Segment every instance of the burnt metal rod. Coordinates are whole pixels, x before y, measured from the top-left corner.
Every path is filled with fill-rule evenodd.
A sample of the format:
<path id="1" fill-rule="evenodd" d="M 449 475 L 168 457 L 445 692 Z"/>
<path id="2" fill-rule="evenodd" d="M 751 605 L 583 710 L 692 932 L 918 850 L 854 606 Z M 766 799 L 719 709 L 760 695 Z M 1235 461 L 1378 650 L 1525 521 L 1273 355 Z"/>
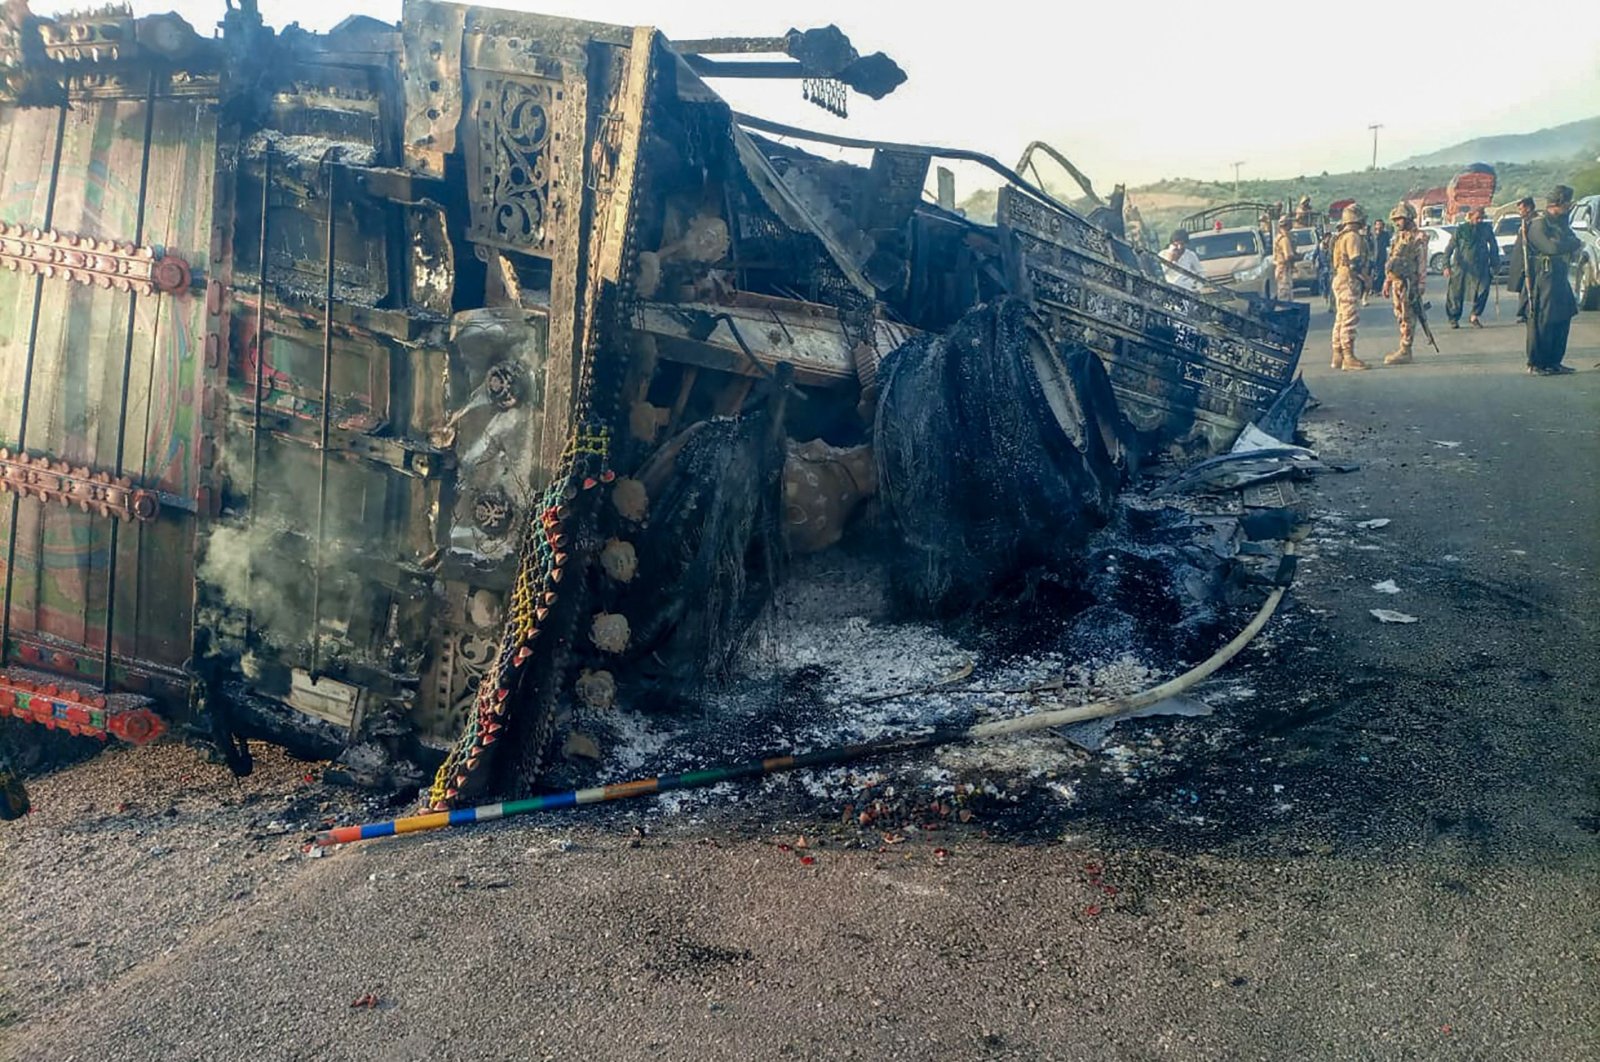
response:
<path id="1" fill-rule="evenodd" d="M 323 330 L 323 348 L 317 515 L 313 570 L 313 594 L 311 624 L 311 648 L 309 674 L 314 683 L 319 676 L 321 597 L 327 494 L 328 452 L 331 420 L 331 376 L 333 345 L 333 308 L 335 285 L 335 198 L 337 164 L 331 158 L 327 161 L 328 177 L 325 256 L 325 300 Z"/>
<path id="2" fill-rule="evenodd" d="M 735 37 L 669 41 L 669 45 L 681 55 L 738 54 L 787 54 L 790 43 L 788 36 L 780 37 Z"/>
<path id="3" fill-rule="evenodd" d="M 801 128 L 734 111 L 732 118 L 739 125 L 764 132 L 843 147 L 891 151 L 961 161 L 975 162 L 995 172 L 1020 189 L 1044 203 L 1077 217 L 1075 211 L 991 156 L 972 150 L 871 140 L 841 136 Z"/>
<path id="4" fill-rule="evenodd" d="M 18 453 L 24 452 L 30 408 L 31 389 L 45 278 L 41 275 L 35 278 L 22 387 L 17 446 Z M 11 497 L 3 603 L 0 607 L 0 666 L 9 660 L 11 618 L 20 496 L 12 492 Z M 48 231 L 52 226 L 63 151 L 67 106 L 62 106 L 59 110 L 52 164 L 42 228 Z"/>
<path id="5" fill-rule="evenodd" d="M 264 362 L 267 352 L 266 294 L 269 277 L 268 236 L 269 195 L 272 173 L 272 149 L 269 143 L 263 152 L 258 251 L 258 289 L 256 311 L 255 362 L 252 410 L 252 445 L 250 474 L 248 524 L 255 527 L 258 508 L 258 491 Z M 245 574 L 247 606 L 252 600 L 254 554 L 253 549 L 247 558 Z M 253 607 L 246 612 L 246 635 L 247 641 L 253 628 Z"/>
<path id="6" fill-rule="evenodd" d="M 697 75 L 706 78 L 741 79 L 780 79 L 787 80 L 804 79 L 812 76 L 801 63 L 791 60 L 761 61 L 722 61 L 705 58 L 700 55 L 689 54 L 682 56 L 685 62 Z"/>
<path id="7" fill-rule="evenodd" d="M 130 291 L 126 318 L 125 341 L 113 479 L 122 476 L 125 457 L 126 425 L 138 299 L 138 291 Z M 110 690 L 117 593 L 117 576 L 121 519 L 114 519 L 111 524 L 107 581 L 107 610 L 101 671 L 101 690 Z M 148 78 L 145 106 L 145 123 L 134 240 L 135 245 L 142 245 L 146 210 L 155 105 L 156 76 L 153 71 Z"/>
<path id="8" fill-rule="evenodd" d="M 1053 159 L 1076 181 L 1091 200 L 1099 207 L 1106 204 L 1094 190 L 1090 179 L 1059 151 L 1045 141 L 1033 141 L 1026 148 L 1016 168 L 1019 172 L 1025 169 L 1030 169 L 1043 185 L 1042 177 L 1032 159 L 1033 153 L 1040 149 Z"/>
<path id="9" fill-rule="evenodd" d="M 1044 203 L 1075 217 L 1082 217 L 1078 213 L 991 156 L 969 150 L 861 139 L 834 135 L 787 125 L 734 111 L 732 117 L 739 125 L 773 134 L 845 147 L 922 154 L 935 158 L 976 162 L 1003 176 L 1017 188 Z M 1192 278 L 1224 295 L 1236 295 L 1218 282 L 1190 272 L 1170 263 L 1165 263 L 1169 268 Z"/>

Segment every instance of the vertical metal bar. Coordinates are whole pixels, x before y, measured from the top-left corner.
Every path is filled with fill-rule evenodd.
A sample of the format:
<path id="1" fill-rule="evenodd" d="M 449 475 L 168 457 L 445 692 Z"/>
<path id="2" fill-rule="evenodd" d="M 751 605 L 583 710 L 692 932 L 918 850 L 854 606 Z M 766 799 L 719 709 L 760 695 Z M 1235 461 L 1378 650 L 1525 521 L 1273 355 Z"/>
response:
<path id="1" fill-rule="evenodd" d="M 13 492 L 11 496 L 3 602 L 0 606 L 0 667 L 9 660 L 12 604 L 20 497 Z M 23 378 L 17 445 L 18 452 L 24 452 L 30 408 L 31 388 L 41 311 L 44 278 L 41 274 L 35 280 Z M 64 143 L 64 135 L 68 109 L 65 105 L 59 110 L 52 165 L 42 229 L 52 228 Z"/>
<path id="2" fill-rule="evenodd" d="M 335 197 L 337 164 L 330 159 L 328 163 L 328 180 L 325 261 L 325 307 L 323 327 L 322 399 L 319 448 L 319 473 L 316 532 L 314 559 L 310 675 L 314 682 L 319 676 L 320 613 L 326 509 L 328 458 L 331 417 L 331 373 L 333 346 L 333 326 L 332 317 L 335 283 Z"/>
<path id="3" fill-rule="evenodd" d="M 256 343 L 252 419 L 252 444 L 250 476 L 248 522 L 251 528 L 255 527 L 258 509 L 258 474 L 261 440 L 262 399 L 268 334 L 265 312 L 269 271 L 269 197 L 272 175 L 272 149 L 269 142 L 263 151 L 258 254 L 258 291 L 256 305 Z M 246 602 L 252 601 L 253 568 L 254 551 L 250 551 L 246 564 Z M 246 618 L 246 638 L 253 630 L 253 608 L 249 608 Z"/>
<path id="4" fill-rule="evenodd" d="M 117 439 L 113 479 L 122 475 L 125 456 L 127 410 L 131 380 L 131 367 L 134 345 L 138 295 L 135 290 L 129 294 L 125 334 L 125 344 L 117 429 Z M 101 686 L 103 690 L 110 690 L 117 593 L 117 579 L 121 519 L 112 519 L 107 584 L 107 610 L 101 672 Z M 134 243 L 142 246 L 146 210 L 155 107 L 156 74 L 149 74 L 145 104 L 146 109 L 139 190 L 137 204 Z"/>

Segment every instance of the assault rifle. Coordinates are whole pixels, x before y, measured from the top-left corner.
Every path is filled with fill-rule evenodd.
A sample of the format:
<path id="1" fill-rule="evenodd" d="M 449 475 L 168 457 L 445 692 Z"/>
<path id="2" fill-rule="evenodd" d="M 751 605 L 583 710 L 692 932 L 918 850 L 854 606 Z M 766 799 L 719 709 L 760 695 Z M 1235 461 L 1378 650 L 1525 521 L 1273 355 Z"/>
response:
<path id="1" fill-rule="evenodd" d="M 1413 312 L 1429 343 L 1436 353 L 1441 353 L 1427 319 L 1425 305 L 1422 301 L 1420 293 L 1407 281 L 1398 281 L 1402 286 L 1404 299 Z"/>

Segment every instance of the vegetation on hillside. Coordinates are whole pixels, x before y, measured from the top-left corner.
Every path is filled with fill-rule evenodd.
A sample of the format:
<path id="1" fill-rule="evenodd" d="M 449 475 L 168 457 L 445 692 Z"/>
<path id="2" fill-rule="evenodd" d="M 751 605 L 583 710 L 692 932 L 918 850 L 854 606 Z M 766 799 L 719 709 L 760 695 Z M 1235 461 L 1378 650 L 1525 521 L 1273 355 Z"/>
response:
<path id="1" fill-rule="evenodd" d="M 1304 194 L 1321 210 L 1336 199 L 1353 198 L 1367 208 L 1370 216 L 1384 214 L 1405 196 L 1423 189 L 1444 186 L 1462 167 L 1453 165 L 1421 168 L 1413 167 L 1295 177 L 1281 180 L 1240 180 L 1236 196 L 1233 183 L 1173 178 L 1128 190 L 1129 200 L 1139 208 L 1146 225 L 1160 241 L 1184 217 L 1205 207 L 1239 200 L 1293 204 Z M 1506 163 L 1497 166 L 1496 204 L 1510 202 L 1528 194 L 1540 199 L 1557 183 L 1571 184 L 1579 195 L 1600 193 L 1600 166 L 1578 160 L 1563 162 Z M 959 204 L 971 219 L 992 224 L 995 210 L 995 191 L 980 189 Z M 1069 189 L 1048 188 L 1054 195 L 1079 195 L 1075 186 Z M 1106 175 L 1108 186 L 1115 175 Z"/>

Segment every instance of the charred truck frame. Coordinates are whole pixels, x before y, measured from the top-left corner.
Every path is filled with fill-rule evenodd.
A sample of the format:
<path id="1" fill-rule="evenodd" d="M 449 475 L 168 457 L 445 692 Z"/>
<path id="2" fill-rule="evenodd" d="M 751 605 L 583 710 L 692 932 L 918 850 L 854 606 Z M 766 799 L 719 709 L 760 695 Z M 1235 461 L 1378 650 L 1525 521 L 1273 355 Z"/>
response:
<path id="1" fill-rule="evenodd" d="M 566 713 L 692 686 L 722 668 L 787 552 L 827 548 L 868 495 L 913 565 L 900 583 L 910 604 L 936 609 L 978 592 L 1020 551 L 1070 548 L 1073 527 L 1100 521 L 1129 468 L 1152 451 L 1203 454 L 1220 449 L 1291 380 L 1308 323 L 1306 307 L 1190 293 L 1164 283 L 1159 263 L 992 160 L 972 153 L 826 137 L 735 113 L 707 84 L 722 77 L 792 77 L 816 103 L 842 114 L 850 91 L 881 98 L 905 77 L 883 54 L 863 57 L 832 27 L 763 40 L 669 41 L 656 31 L 409 0 L 399 27 L 354 17 L 326 35 L 265 27 L 251 0 L 231 0 L 216 37 L 204 39 L 174 15 L 135 18 L 123 8 L 49 19 L 12 4 L 0 38 L 0 472 L 4 573 L 0 713 L 87 735 L 144 743 L 174 726 L 210 733 L 243 770 L 250 736 L 335 759 L 361 780 L 400 785 L 435 769 L 434 804 L 535 784 Z M 933 158 L 976 160 L 1004 178 L 996 226 L 979 225 L 923 198 Z M 865 166 L 830 160 L 797 146 L 811 140 L 864 149 Z M 1002 511 L 951 532 L 950 513 L 976 500 Z M 947 452 L 927 452 L 941 425 L 959 435 Z M 971 562 L 951 563 L 951 534 Z"/>

